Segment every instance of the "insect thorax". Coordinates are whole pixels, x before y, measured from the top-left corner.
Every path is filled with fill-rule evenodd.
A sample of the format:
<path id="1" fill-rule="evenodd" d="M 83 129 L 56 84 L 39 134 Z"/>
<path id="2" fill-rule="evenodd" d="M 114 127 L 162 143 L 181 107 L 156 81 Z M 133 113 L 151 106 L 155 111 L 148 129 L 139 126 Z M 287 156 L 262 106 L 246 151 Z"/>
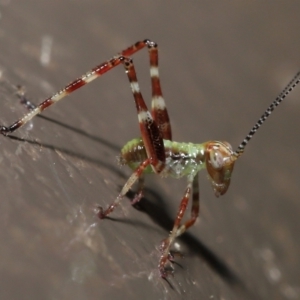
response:
<path id="1" fill-rule="evenodd" d="M 204 154 L 205 149 L 203 144 L 181 143 L 168 140 L 164 140 L 164 145 L 166 158 L 164 170 L 160 174 L 163 176 L 169 176 L 177 178 L 193 174 L 197 174 L 201 169 L 205 167 Z M 137 138 L 130 141 L 122 148 L 120 158 L 120 163 L 123 165 L 128 165 L 131 169 L 135 170 L 143 161 L 147 159 L 147 156 L 143 141 L 141 138 Z M 147 173 L 152 173 L 153 171 L 151 166 L 148 166 L 144 172 Z"/>

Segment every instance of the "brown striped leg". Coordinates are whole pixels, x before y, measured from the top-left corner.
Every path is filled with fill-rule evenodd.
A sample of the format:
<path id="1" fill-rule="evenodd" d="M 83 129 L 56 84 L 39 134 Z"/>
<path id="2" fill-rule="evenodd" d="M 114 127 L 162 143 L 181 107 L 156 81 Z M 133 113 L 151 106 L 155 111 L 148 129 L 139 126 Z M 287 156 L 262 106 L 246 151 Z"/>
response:
<path id="1" fill-rule="evenodd" d="M 176 236 L 177 237 L 184 233 L 189 227 L 193 226 L 199 215 L 199 211 L 200 205 L 199 201 L 200 201 L 199 187 L 199 183 L 198 176 L 195 176 L 193 180 L 193 186 L 192 199 L 191 218 L 184 223 L 186 224 L 181 225 L 177 231 Z"/>
<path id="2" fill-rule="evenodd" d="M 13 132 L 25 124 L 32 119 L 35 115 L 39 114 L 48 107 L 62 99 L 66 96 L 97 78 L 117 66 L 121 63 L 125 56 L 130 56 L 147 46 L 149 47 L 156 44 L 148 40 L 144 40 L 136 43 L 128 48 L 124 50 L 120 54 L 105 62 L 99 65 L 92 69 L 88 72 L 72 82 L 52 96 L 46 99 L 38 105 L 27 114 L 20 119 L 16 121 L 10 126 L 0 126 L 0 133 L 6 135 Z"/>
<path id="3" fill-rule="evenodd" d="M 119 205 L 120 202 L 131 188 L 133 185 L 142 175 L 145 169 L 150 163 L 150 159 L 148 158 L 142 163 L 140 165 L 134 172 L 130 177 L 123 187 L 120 193 L 113 203 L 109 205 L 109 206 L 104 212 L 102 208 L 103 207 L 99 207 L 99 211 L 98 215 L 100 219 L 102 219 L 109 215 L 115 208 L 115 207 Z"/>
<path id="4" fill-rule="evenodd" d="M 166 278 L 170 272 L 171 271 L 165 270 L 165 266 L 168 261 L 170 257 L 170 247 L 174 241 L 177 236 L 179 235 L 178 232 L 181 228 L 180 224 L 187 207 L 191 192 L 192 188 L 192 186 L 197 186 L 194 184 L 194 180 L 195 182 L 194 176 L 190 175 L 188 178 L 188 184 L 183 197 L 181 201 L 177 215 L 174 223 L 173 228 L 168 238 L 163 241 L 161 245 L 160 249 L 162 253 L 159 263 L 159 267 L 160 273 L 163 278 Z M 194 203 L 194 196 L 193 198 L 193 205 Z"/>
<path id="5" fill-rule="evenodd" d="M 8 127 L 1 126 L 0 132 L 5 135 L 14 131 L 25 124 L 29 121 L 36 115 L 40 113 L 48 107 L 57 102 L 69 94 L 81 87 L 100 76 L 114 67 L 120 64 L 123 57 L 119 56 L 112 59 L 96 67 L 86 74 L 74 81 L 58 92 L 51 97 L 45 100 L 34 109 L 17 121 Z"/>
<path id="6" fill-rule="evenodd" d="M 156 123 L 161 133 L 163 139 L 172 140 L 171 128 L 168 113 L 166 108 L 165 101 L 163 98 L 160 83 L 159 77 L 158 62 L 158 53 L 157 44 L 149 40 L 145 40 L 136 44 L 136 48 L 142 48 L 146 46 L 148 47 L 149 56 L 150 60 L 150 70 L 152 90 L 152 116 Z M 127 57 L 132 55 L 132 51 L 129 47 L 128 49 L 122 52 L 121 54 Z"/>
<path id="7" fill-rule="evenodd" d="M 158 65 L 158 53 L 157 44 L 148 45 L 149 49 L 150 63 L 150 70 L 152 90 L 152 111 L 151 111 L 153 119 L 155 120 L 160 131 L 163 139 L 172 140 L 171 126 L 164 98 L 163 97 L 160 83 Z"/>
<path id="8" fill-rule="evenodd" d="M 161 134 L 156 123 L 153 119 L 151 114 L 148 109 L 141 93 L 137 79 L 136 72 L 132 60 L 133 59 L 125 58 L 123 63 L 130 83 L 136 106 L 142 139 L 147 153 L 147 157 L 150 159 L 150 163 L 153 169 L 156 173 L 160 173 L 164 169 L 165 165 L 165 153 L 163 141 Z"/>

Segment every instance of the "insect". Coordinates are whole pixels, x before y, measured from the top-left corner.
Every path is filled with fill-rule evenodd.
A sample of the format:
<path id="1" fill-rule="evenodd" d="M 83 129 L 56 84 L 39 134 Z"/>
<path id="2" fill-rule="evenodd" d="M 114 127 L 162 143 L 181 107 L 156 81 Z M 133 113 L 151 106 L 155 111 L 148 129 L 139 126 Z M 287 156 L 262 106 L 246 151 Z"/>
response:
<path id="1" fill-rule="evenodd" d="M 15 131 L 44 110 L 61 99 L 122 63 L 128 77 L 136 106 L 141 137 L 131 140 L 122 148 L 120 158 L 121 163 L 130 167 L 133 172 L 114 201 L 104 210 L 100 207 L 98 216 L 102 219 L 108 216 L 117 206 L 134 184 L 138 181 L 138 191 L 132 202 L 138 202 L 143 196 L 143 180 L 144 174 L 152 172 L 164 176 L 170 176 L 176 178 L 187 177 L 187 185 L 180 203 L 171 234 L 160 244 L 161 255 L 158 266 L 161 277 L 165 278 L 174 272 L 171 264 L 174 258 L 169 250 L 174 240 L 194 224 L 199 214 L 199 195 L 198 174 L 200 170 L 206 169 L 214 192 L 217 197 L 226 193 L 230 184 L 231 176 L 236 160 L 242 155 L 246 146 L 255 133 L 273 111 L 295 87 L 300 82 L 300 71 L 296 75 L 279 95 L 270 105 L 235 151 L 228 142 L 218 141 L 209 141 L 199 144 L 173 142 L 170 121 L 160 83 L 158 65 L 158 51 L 157 44 L 147 39 L 138 42 L 123 51 L 109 60 L 97 66 L 56 93 L 35 107 L 31 107 L 31 111 L 8 127 L 0 126 L 0 132 L 5 136 Z M 131 56 L 140 50 L 148 47 L 150 62 L 150 71 L 152 90 L 152 106 L 150 112 L 141 94 L 134 65 Z M 181 223 L 190 198 L 192 198 L 191 216 L 186 222 Z"/>

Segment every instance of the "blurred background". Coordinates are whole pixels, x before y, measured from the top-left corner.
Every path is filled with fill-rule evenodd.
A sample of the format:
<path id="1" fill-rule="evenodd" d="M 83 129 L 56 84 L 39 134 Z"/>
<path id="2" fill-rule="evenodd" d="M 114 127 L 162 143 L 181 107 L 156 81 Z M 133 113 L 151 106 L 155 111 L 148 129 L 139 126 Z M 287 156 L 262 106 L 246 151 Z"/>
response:
<path id="1" fill-rule="evenodd" d="M 257 133 L 236 165 L 228 193 L 217 200 L 213 193 L 204 170 L 200 176 L 201 196 L 201 215 L 196 225 L 177 241 L 176 246 L 185 257 L 176 259 L 174 276 L 165 281 L 158 275 L 159 244 L 169 233 L 186 184 L 185 180 L 164 179 L 152 175 L 147 178 L 145 196 L 135 210 L 127 198 L 108 220 L 99 221 L 95 215 L 97 205 L 107 206 L 116 197 L 131 171 L 118 166 L 116 160 L 119 150 L 128 140 L 139 136 L 137 117 L 130 88 L 122 67 L 118 67 L 101 78 L 76 92 L 43 114 L 45 118 L 37 117 L 14 134 L 15 139 L 0 137 L 0 299 L 157 299 L 300 299 L 300 237 L 299 136 L 300 86 L 293 92 Z M 73 1 L 0 0 L 0 123 L 8 125 L 27 112 L 15 95 L 15 85 L 22 85 L 33 102 L 38 103 L 77 77 L 139 40 L 149 38 L 158 43 L 162 86 L 171 119 L 174 140 L 199 143 L 212 139 L 226 140 L 236 148 L 264 111 L 299 69 L 299 48 L 300 4 L 296 1 L 218 1 L 161 2 L 143 1 Z M 149 65 L 147 51 L 143 50 L 134 56 L 140 84 L 145 98 L 150 105 Z"/>

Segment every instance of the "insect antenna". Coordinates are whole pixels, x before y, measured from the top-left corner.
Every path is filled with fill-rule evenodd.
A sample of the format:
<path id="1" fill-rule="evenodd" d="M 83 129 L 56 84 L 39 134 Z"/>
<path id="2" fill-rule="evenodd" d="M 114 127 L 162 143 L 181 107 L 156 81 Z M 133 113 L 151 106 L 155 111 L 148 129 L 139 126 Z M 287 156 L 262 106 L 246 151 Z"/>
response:
<path id="1" fill-rule="evenodd" d="M 233 151 L 233 156 L 237 158 L 242 155 L 246 146 L 256 132 L 265 121 L 271 114 L 276 107 L 284 100 L 297 85 L 300 81 L 300 70 L 294 77 L 287 85 L 277 97 L 271 104 L 264 113 L 253 127 L 245 138 L 238 147 L 236 151 L 234 153 Z"/>

